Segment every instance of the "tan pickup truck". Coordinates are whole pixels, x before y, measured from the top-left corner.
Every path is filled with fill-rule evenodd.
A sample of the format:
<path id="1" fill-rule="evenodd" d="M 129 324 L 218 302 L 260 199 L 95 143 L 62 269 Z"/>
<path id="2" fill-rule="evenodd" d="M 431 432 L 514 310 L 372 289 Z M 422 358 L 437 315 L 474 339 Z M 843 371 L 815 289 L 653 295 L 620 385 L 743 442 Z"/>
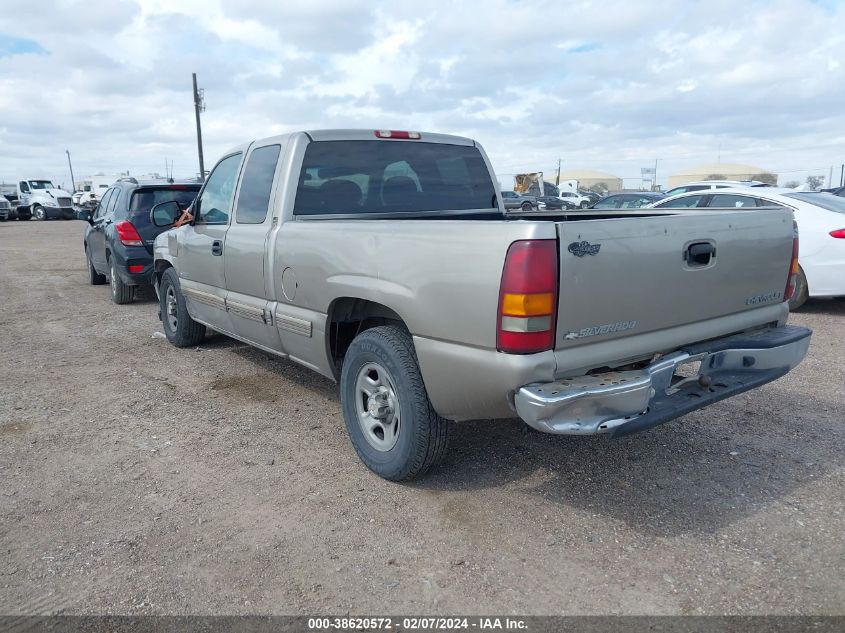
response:
<path id="1" fill-rule="evenodd" d="M 557 434 L 628 433 L 647 428 L 783 376 L 806 356 L 811 331 L 786 324 L 798 250 L 792 214 L 784 208 L 729 209 L 688 212 L 645 210 L 512 213 L 505 211 L 491 166 L 482 148 L 471 139 L 438 134 L 383 130 L 328 130 L 292 133 L 248 143 L 227 153 L 215 166 L 193 206 L 191 223 L 162 233 L 154 242 L 155 278 L 165 335 L 176 346 L 197 345 L 209 328 L 297 362 L 339 382 L 343 414 L 350 439 L 363 462 L 381 477 L 402 481 L 424 473 L 445 455 L 451 420 L 520 418 L 538 430 Z M 183 211 L 172 201 L 155 207 L 150 215 L 157 226 L 169 226 Z"/>

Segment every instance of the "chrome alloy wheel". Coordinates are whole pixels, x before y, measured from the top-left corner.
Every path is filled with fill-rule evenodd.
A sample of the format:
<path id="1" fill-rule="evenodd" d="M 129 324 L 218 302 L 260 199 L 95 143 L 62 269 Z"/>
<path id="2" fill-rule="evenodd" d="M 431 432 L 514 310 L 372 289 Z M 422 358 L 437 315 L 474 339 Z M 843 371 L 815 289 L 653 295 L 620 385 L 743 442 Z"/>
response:
<path id="1" fill-rule="evenodd" d="M 165 296 L 165 314 L 169 328 L 172 332 L 176 332 L 178 324 L 177 309 L 177 301 L 174 287 L 168 285 Z"/>
<path id="2" fill-rule="evenodd" d="M 358 421 L 366 441 L 375 449 L 384 452 L 391 450 L 398 440 L 400 431 L 400 408 L 393 381 L 388 372 L 379 363 L 367 363 L 359 370 L 356 382 L 356 409 Z"/>

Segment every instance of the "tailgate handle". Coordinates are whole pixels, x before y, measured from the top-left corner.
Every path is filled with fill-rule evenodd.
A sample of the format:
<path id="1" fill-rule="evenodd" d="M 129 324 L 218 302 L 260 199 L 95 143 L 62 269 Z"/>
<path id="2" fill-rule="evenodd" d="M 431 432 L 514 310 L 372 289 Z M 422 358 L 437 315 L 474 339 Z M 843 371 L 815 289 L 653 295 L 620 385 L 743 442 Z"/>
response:
<path id="1" fill-rule="evenodd" d="M 709 265 L 716 254 L 716 247 L 712 243 L 706 242 L 698 242 L 689 245 L 684 252 L 684 259 L 690 267 L 701 267 Z"/>

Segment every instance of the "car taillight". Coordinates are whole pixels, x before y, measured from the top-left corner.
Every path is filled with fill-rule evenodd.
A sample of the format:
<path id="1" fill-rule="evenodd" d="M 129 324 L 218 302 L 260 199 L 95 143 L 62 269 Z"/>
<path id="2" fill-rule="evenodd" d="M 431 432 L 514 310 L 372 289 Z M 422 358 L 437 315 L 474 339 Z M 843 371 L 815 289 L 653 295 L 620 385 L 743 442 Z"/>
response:
<path id="1" fill-rule="evenodd" d="M 135 227 L 131 222 L 124 220 L 115 224 L 115 228 L 117 232 L 120 242 L 125 246 L 143 246 L 143 242 Z"/>
<path id="2" fill-rule="evenodd" d="M 845 239 L 845 228 L 832 231 L 828 234 L 832 237 L 841 239 Z"/>
<path id="3" fill-rule="evenodd" d="M 138 274 L 143 272 L 144 270 L 144 265 L 128 265 L 128 269 L 129 273 Z"/>
<path id="4" fill-rule="evenodd" d="M 512 243 L 507 251 L 500 288 L 497 334 L 497 348 L 500 352 L 523 354 L 533 353 L 553 349 L 554 342 L 557 308 L 558 274 L 558 250 L 556 240 L 525 240 Z"/>
<path id="5" fill-rule="evenodd" d="M 390 130 L 375 130 L 374 133 L 377 138 L 390 138 L 394 139 L 417 140 L 421 139 L 421 134 L 418 132 Z"/>
<path id="6" fill-rule="evenodd" d="M 792 249 L 792 254 L 789 272 L 786 287 L 784 293 L 784 301 L 788 301 L 793 295 L 795 291 L 797 283 L 797 275 L 799 271 L 799 240 L 797 223 L 793 222 L 794 235 Z"/>

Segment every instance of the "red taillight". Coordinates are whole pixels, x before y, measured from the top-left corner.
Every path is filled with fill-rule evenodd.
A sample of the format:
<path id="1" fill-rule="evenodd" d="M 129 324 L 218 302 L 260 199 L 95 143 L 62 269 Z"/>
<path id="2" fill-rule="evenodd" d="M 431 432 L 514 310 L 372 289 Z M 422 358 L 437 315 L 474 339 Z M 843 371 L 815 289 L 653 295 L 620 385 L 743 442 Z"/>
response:
<path id="1" fill-rule="evenodd" d="M 188 190 L 188 186 L 184 185 L 171 185 L 167 188 L 170 190 L 180 190 L 178 191 Z"/>
<path id="2" fill-rule="evenodd" d="M 500 290 L 497 329 L 497 349 L 502 352 L 524 354 L 553 349 L 556 323 L 558 279 L 558 252 L 556 240 L 524 240 L 512 243 L 508 250 L 504 266 Z"/>
<path id="3" fill-rule="evenodd" d="M 129 265 L 128 268 L 128 272 L 131 273 L 135 274 L 142 273 L 144 270 L 144 265 Z"/>
<path id="4" fill-rule="evenodd" d="M 124 246 L 143 246 L 143 242 L 135 227 L 131 222 L 124 220 L 115 224 L 115 228 L 117 232 L 119 239 Z"/>
<path id="5" fill-rule="evenodd" d="M 790 267 L 788 275 L 786 287 L 784 293 L 784 301 L 788 301 L 793 295 L 795 291 L 797 283 L 797 276 L 799 269 L 799 240 L 797 223 L 793 222 L 793 226 L 794 234 Z"/>
<path id="6" fill-rule="evenodd" d="M 841 239 L 845 239 L 845 228 L 832 231 L 828 234 L 832 237 Z"/>
<path id="7" fill-rule="evenodd" d="M 421 134 L 418 132 L 390 130 L 375 130 L 374 133 L 377 138 L 390 138 L 394 139 L 417 140 L 421 139 Z"/>

